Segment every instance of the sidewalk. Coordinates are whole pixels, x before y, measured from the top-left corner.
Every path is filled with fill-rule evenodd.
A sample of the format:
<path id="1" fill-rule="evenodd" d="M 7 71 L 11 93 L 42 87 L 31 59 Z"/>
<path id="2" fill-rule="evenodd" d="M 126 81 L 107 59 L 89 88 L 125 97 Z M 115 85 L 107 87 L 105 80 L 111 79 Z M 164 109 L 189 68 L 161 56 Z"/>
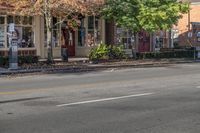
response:
<path id="1" fill-rule="evenodd" d="M 173 64 L 182 63 L 195 63 L 195 61 L 194 60 L 184 59 L 172 59 L 152 60 L 127 60 L 117 61 L 107 62 L 103 62 L 96 64 L 91 64 L 88 59 L 89 58 L 71 58 L 70 57 L 69 62 L 63 62 L 59 59 L 56 59 L 55 61 L 56 63 L 52 65 L 29 65 L 19 67 L 19 69 L 17 70 L 11 70 L 3 68 L 0 68 L 0 76 L 5 75 L 21 74 L 32 73 L 59 73 L 63 72 L 67 73 L 80 72 L 84 72 L 100 70 L 111 68 L 130 68 L 149 67 L 158 67 L 165 66 Z M 40 63 L 44 61 L 40 60 Z"/>

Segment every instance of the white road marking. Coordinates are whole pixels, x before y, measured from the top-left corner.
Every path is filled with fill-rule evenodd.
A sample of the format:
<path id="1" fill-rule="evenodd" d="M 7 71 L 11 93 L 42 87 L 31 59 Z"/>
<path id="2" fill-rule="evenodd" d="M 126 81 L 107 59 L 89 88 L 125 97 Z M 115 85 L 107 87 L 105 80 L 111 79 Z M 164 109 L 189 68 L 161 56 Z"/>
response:
<path id="1" fill-rule="evenodd" d="M 145 93 L 141 94 L 137 94 L 124 96 L 116 97 L 101 99 L 86 101 L 79 102 L 64 104 L 56 105 L 57 107 L 61 107 L 74 105 L 78 105 L 90 103 L 94 103 L 99 102 L 108 101 L 122 99 L 128 98 L 135 97 L 145 96 L 155 94 L 153 93 Z"/>

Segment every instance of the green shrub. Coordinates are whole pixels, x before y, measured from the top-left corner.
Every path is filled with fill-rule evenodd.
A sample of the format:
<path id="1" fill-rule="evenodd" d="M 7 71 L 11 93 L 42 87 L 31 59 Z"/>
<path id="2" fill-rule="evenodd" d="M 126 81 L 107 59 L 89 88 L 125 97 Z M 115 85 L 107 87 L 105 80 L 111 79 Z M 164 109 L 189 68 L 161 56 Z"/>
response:
<path id="1" fill-rule="evenodd" d="M 21 64 L 27 64 L 38 63 L 39 57 L 37 56 L 19 56 L 18 59 L 18 63 Z"/>
<path id="2" fill-rule="evenodd" d="M 123 48 L 123 46 L 109 46 L 109 58 L 112 59 L 121 59 L 125 58 L 125 52 Z"/>
<path id="3" fill-rule="evenodd" d="M 91 49 L 89 56 L 90 61 L 91 60 L 95 60 L 104 59 L 108 58 L 108 51 L 109 53 L 108 48 L 105 44 L 101 44 L 96 47 Z"/>
<path id="4" fill-rule="evenodd" d="M 96 47 L 91 49 L 89 56 L 89 59 L 92 60 L 97 60 L 112 59 L 120 59 L 125 58 L 125 53 L 122 46 L 108 46 L 105 44 L 101 44 Z"/>
<path id="5" fill-rule="evenodd" d="M 0 57 L 0 66 L 7 66 L 8 64 L 8 57 Z"/>
<path id="6" fill-rule="evenodd" d="M 18 60 L 19 65 L 26 64 L 38 63 L 39 57 L 37 56 L 20 56 L 19 55 Z M 7 57 L 0 57 L 0 66 L 8 66 L 9 62 L 9 58 Z"/>
<path id="7" fill-rule="evenodd" d="M 137 54 L 137 57 L 140 59 L 153 59 L 168 58 L 193 58 L 194 54 L 194 51 L 192 50 L 182 50 L 178 51 L 174 51 L 160 52 L 149 52 L 141 53 Z"/>

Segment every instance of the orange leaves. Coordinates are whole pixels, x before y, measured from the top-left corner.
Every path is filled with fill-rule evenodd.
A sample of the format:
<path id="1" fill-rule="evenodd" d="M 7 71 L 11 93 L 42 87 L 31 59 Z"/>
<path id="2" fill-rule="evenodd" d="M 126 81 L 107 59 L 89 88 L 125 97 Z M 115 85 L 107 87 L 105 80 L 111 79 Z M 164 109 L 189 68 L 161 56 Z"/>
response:
<path id="1" fill-rule="evenodd" d="M 101 6 L 103 5 L 104 1 L 105 0 L 0 0 L 0 9 L 2 4 L 4 5 L 3 7 L 5 8 L 12 7 L 13 11 L 17 12 L 21 14 L 39 15 L 44 14 L 45 6 L 46 6 L 49 11 L 50 11 L 52 15 L 58 16 L 69 15 L 76 13 L 81 13 L 79 14 L 87 15 L 96 14 Z"/>

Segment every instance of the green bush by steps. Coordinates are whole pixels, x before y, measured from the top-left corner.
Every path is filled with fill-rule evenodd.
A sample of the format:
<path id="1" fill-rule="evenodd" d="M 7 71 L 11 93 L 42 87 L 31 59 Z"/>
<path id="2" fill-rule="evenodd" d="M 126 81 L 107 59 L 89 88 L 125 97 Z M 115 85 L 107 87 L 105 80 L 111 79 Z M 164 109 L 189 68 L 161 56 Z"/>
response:
<path id="1" fill-rule="evenodd" d="M 109 46 L 105 44 L 100 44 L 96 47 L 91 49 L 89 56 L 89 59 L 94 61 L 101 60 L 116 59 L 121 59 L 126 58 L 125 53 L 122 46 L 113 46 L 109 45 Z"/>
<path id="2" fill-rule="evenodd" d="M 39 57 L 37 56 L 20 56 L 19 55 L 18 60 L 19 65 L 25 64 L 29 64 L 38 63 Z M 9 62 L 9 58 L 7 57 L 0 57 L 0 66 L 8 66 Z"/>

